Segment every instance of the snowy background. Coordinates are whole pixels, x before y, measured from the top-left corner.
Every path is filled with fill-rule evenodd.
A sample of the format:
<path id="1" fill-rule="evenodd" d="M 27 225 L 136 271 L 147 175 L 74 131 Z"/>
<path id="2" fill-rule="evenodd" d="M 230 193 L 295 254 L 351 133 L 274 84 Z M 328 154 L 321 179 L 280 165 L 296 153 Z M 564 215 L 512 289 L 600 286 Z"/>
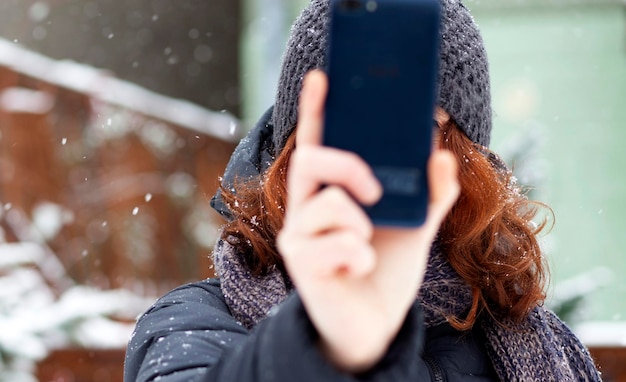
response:
<path id="1" fill-rule="evenodd" d="M 138 283 L 136 275 L 154 265 L 156 284 L 168 276 L 172 264 L 180 265 L 182 271 L 199 268 L 194 258 L 206 260 L 219 222 L 207 209 L 211 183 L 197 174 L 217 171 L 227 153 L 216 149 L 210 139 L 233 144 L 272 101 L 284 44 L 292 19 L 307 0 L 263 0 L 202 2 L 193 0 L 2 0 L 0 6 L 0 76 L 4 68 L 29 80 L 8 85 L 0 80 L 0 151 L 0 191 L 7 183 L 10 133 L 1 131 L 9 116 L 45 123 L 36 131 L 51 133 L 52 158 L 73 166 L 73 172 L 47 175 L 51 179 L 71 179 L 76 184 L 67 200 L 40 199 L 26 211 L 0 194 L 0 324 L 0 381 L 32 381 L 35 365 L 55 349 L 71 347 L 123 349 L 136 316 L 148 307 L 161 290 L 157 286 Z M 533 186 L 532 197 L 546 202 L 555 209 L 556 226 L 543 242 L 553 270 L 549 302 L 589 345 L 626 345 L 625 235 L 626 179 L 623 172 L 626 113 L 626 16 L 622 0 L 549 1 L 467 0 L 481 28 L 490 54 L 496 125 L 492 147 L 513 165 L 521 183 Z M 155 243 L 175 226 L 181 227 L 183 244 L 167 248 Z M 125 169 L 118 178 L 107 179 L 92 168 L 113 168 L 113 164 Z M 124 154 L 127 147 L 140 148 L 153 167 Z M 183 264 L 157 262 L 164 251 L 180 254 Z M 104 215 L 96 206 L 103 201 L 110 201 L 117 214 Z M 128 261 L 116 264 L 105 254 L 113 249 Z M 119 280 L 103 277 L 107 266 L 123 275 Z M 76 111 L 78 134 L 63 108 Z M 73 206 L 80 200 L 90 216 Z M 164 207 L 169 213 L 159 216 L 156 211 Z M 33 169 L 34 158 L 22 170 Z M 80 221 L 83 231 L 73 228 Z"/>
<path id="2" fill-rule="evenodd" d="M 34 381 L 38 364 L 57 349 L 124 349 L 137 318 L 159 295 L 175 285 L 210 274 L 208 256 L 220 222 L 208 212 L 208 199 L 230 152 L 243 133 L 240 121 L 226 111 L 215 112 L 188 101 L 165 96 L 115 77 L 109 72 L 71 61 L 55 60 L 25 48 L 14 42 L 0 39 L 0 205 L 0 324 L 4 328 L 0 336 L 0 381 Z M 170 215 L 168 222 L 181 232 L 173 240 L 182 240 L 176 253 L 181 260 L 161 268 L 163 241 L 158 229 L 171 230 L 160 217 L 163 211 Z M 106 155 L 128 152 L 136 156 L 128 157 L 155 162 L 151 170 L 138 170 L 126 161 L 106 163 Z M 52 184 L 40 184 L 33 176 L 53 174 L 49 180 L 64 184 L 62 198 L 54 194 Z M 197 255 L 205 267 L 185 273 L 184 263 L 194 263 Z M 21 130 L 43 133 L 47 137 L 17 138 Z M 166 272 L 163 279 L 156 274 L 133 271 L 133 266 Z M 125 211 L 116 232 L 113 210 Z M 114 256 L 118 257 L 116 269 L 102 264 Z M 63 123 L 67 118 L 77 120 L 73 130 Z M 67 178 L 59 179 L 59 167 L 66 170 Z M 109 174 L 122 172 L 122 181 Z M 122 240 L 116 251 L 114 244 L 119 236 Z"/>

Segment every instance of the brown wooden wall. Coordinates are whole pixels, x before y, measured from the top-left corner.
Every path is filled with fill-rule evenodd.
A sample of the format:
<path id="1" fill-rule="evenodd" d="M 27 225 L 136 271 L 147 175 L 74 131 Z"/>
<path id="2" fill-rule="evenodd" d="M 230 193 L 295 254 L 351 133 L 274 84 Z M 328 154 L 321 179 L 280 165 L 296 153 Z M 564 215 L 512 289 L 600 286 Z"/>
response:
<path id="1" fill-rule="evenodd" d="M 176 126 L 124 108 L 105 104 L 88 96 L 23 76 L 7 68 L 0 67 L 0 95 L 8 89 L 28 88 L 49 96 L 54 102 L 49 111 L 19 111 L 0 107 L 0 209 L 0 223 L 7 241 L 25 241 L 37 239 L 27 227 L 35 220 L 35 211 L 47 202 L 63 208 L 65 225 L 57 234 L 46 241 L 62 262 L 74 282 L 107 288 L 125 287 L 145 295 L 160 294 L 181 283 L 210 276 L 210 243 L 222 221 L 207 205 L 235 144 L 180 126 Z"/>

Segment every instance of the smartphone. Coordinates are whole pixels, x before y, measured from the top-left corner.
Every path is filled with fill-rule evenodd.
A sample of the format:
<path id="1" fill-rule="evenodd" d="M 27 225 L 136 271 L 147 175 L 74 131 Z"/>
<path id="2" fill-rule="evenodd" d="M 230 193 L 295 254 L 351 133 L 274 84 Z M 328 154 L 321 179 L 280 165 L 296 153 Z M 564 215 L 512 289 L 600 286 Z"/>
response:
<path id="1" fill-rule="evenodd" d="M 370 165 L 383 187 L 383 196 L 376 205 L 364 208 L 375 225 L 409 227 L 421 226 L 425 221 L 429 196 L 427 180 L 427 164 L 431 151 L 437 88 L 440 11 L 439 0 L 331 0 L 330 32 L 327 49 L 327 73 L 329 81 L 329 90 L 326 102 L 323 141 L 326 145 L 354 152 L 359 155 Z"/>

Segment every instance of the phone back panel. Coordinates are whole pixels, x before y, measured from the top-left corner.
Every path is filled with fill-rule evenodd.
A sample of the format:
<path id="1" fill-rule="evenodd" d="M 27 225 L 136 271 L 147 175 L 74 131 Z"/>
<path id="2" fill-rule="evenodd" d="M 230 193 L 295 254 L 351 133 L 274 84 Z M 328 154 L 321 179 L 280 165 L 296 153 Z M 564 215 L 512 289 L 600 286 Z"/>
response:
<path id="1" fill-rule="evenodd" d="M 332 0 L 331 5 L 331 18 L 327 72 L 329 79 L 329 91 L 325 108 L 324 144 L 355 152 L 368 162 L 383 185 L 384 194 L 379 204 L 365 209 L 376 225 L 417 226 L 425 221 L 428 196 L 426 166 L 431 150 L 438 64 L 439 28 L 440 17 L 439 0 L 408 0 L 350 1 L 351 7 L 345 6 L 346 0 Z"/>

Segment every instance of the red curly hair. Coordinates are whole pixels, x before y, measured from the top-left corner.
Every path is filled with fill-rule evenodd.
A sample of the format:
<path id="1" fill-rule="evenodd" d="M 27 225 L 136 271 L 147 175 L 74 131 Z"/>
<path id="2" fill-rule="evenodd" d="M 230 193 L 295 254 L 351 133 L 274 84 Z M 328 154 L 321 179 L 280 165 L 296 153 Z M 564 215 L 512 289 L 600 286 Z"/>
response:
<path id="1" fill-rule="evenodd" d="M 451 265 L 473 290 L 473 304 L 466 317 L 447 317 L 452 326 L 459 330 L 467 330 L 473 326 L 481 312 L 485 311 L 501 323 L 506 318 L 519 321 L 545 299 L 545 285 L 547 278 L 547 270 L 536 235 L 546 227 L 547 218 L 535 224 L 538 208 L 545 205 L 528 200 L 506 167 L 495 154 L 469 140 L 449 117 L 440 118 L 445 114 L 438 110 L 439 132 L 437 145 L 452 152 L 458 160 L 461 190 L 460 197 L 442 224 L 439 234 L 439 242 Z M 256 274 L 262 274 L 275 265 L 285 273 L 283 261 L 276 248 L 276 237 L 283 223 L 286 194 L 286 175 L 290 156 L 295 148 L 295 134 L 292 134 L 278 157 L 262 178 L 235 182 L 236 193 L 222 187 L 223 198 L 235 218 L 224 227 L 221 237 L 236 247 L 243 256 L 248 267 Z"/>

